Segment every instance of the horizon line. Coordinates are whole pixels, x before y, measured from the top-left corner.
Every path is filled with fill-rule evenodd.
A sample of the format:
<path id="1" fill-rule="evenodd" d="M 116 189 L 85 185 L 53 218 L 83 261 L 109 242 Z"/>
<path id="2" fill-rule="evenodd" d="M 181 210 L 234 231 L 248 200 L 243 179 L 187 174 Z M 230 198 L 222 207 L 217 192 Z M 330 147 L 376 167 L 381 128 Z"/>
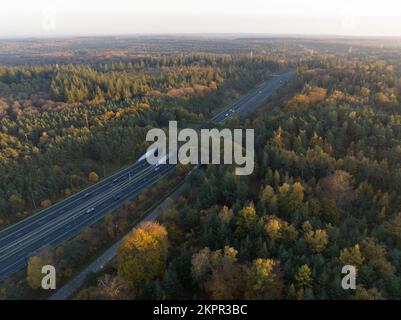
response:
<path id="1" fill-rule="evenodd" d="M 326 33 L 328 34 L 310 33 L 284 33 L 246 32 L 186 32 L 156 33 L 146 32 L 144 33 L 118 33 L 106 34 L 108 33 L 100 34 L 70 34 L 36 35 L 23 35 L 19 36 L 15 35 L 7 36 L 0 36 L 0 40 L 16 40 L 33 39 L 76 38 L 91 38 L 122 37 L 172 37 L 176 36 L 185 37 L 195 36 L 199 37 L 212 36 L 221 36 L 219 37 L 228 36 L 243 36 L 247 37 L 256 36 L 263 36 L 266 38 L 298 38 L 303 39 L 308 38 L 323 38 L 340 39 L 369 40 L 392 39 L 397 39 L 401 40 L 401 35 L 350 35 L 334 34 Z"/>

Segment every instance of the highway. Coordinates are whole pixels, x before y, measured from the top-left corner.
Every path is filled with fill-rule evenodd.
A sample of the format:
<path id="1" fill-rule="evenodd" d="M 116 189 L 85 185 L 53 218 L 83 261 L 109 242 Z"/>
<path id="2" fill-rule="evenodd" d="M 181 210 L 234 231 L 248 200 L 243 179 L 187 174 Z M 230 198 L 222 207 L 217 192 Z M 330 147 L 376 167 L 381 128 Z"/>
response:
<path id="1" fill-rule="evenodd" d="M 145 189 L 150 187 L 162 178 L 174 170 L 175 166 L 170 164 L 150 165 L 143 159 L 134 164 L 114 174 L 52 206 L 37 213 L 5 229 L 0 232 L 0 281 L 17 271 L 22 269 L 26 264 L 30 256 L 35 255 L 43 246 L 48 245 L 56 246 L 78 234 L 87 227 L 102 219 L 106 214 L 111 212 L 137 196 Z M 235 116 L 241 117 L 253 111 L 276 90 L 283 85 L 295 74 L 291 71 L 276 76 L 259 85 L 258 87 L 242 97 L 229 107 L 212 118 L 211 121 L 218 123 Z"/>
<path id="2" fill-rule="evenodd" d="M 247 94 L 242 97 L 234 103 L 227 109 L 214 116 L 211 121 L 217 122 L 221 122 L 228 118 L 235 116 L 242 117 L 256 110 L 260 105 L 262 103 L 269 98 L 269 96 L 273 93 L 294 76 L 294 72 L 288 72 L 283 74 L 277 75 L 271 79 L 261 84 L 253 90 Z"/>

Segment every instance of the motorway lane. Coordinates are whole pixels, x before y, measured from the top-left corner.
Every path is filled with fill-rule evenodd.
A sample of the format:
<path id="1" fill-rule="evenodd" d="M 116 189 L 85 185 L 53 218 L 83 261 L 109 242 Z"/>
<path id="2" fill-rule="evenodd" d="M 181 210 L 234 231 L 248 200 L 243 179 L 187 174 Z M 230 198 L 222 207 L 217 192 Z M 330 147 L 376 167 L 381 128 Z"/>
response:
<path id="1" fill-rule="evenodd" d="M 152 173 L 155 168 L 148 166 L 130 179 L 124 180 L 120 185 L 114 186 L 114 185 L 110 188 L 110 192 L 105 196 L 101 194 L 91 198 L 86 202 L 80 204 L 69 212 L 46 223 L 42 223 L 39 227 L 27 232 L 21 237 L 13 241 L 11 241 L 6 245 L 0 248 L 0 262 L 9 255 L 13 253 L 14 251 L 22 249 L 22 245 L 27 245 L 29 241 L 34 241 L 31 239 L 36 238 L 38 232 L 42 236 L 48 233 L 53 229 L 57 228 L 60 224 L 64 224 L 75 220 L 77 216 L 83 213 L 90 208 L 94 208 L 106 199 L 116 200 L 113 198 L 121 193 L 125 186 L 141 180 L 143 176 L 149 173 Z"/>
<path id="2" fill-rule="evenodd" d="M 6 229 L 0 231 L 0 248 L 7 244 L 20 238 L 20 236 L 33 228 L 42 225 L 42 220 L 52 220 L 72 209 L 77 205 L 89 200 L 95 195 L 99 194 L 109 189 L 111 184 L 114 179 L 119 179 L 115 184 L 117 186 L 129 178 L 129 171 L 133 176 L 137 170 L 146 168 L 149 164 L 145 161 L 142 161 L 122 170 L 116 174 L 103 180 L 99 183 L 91 186 L 84 190 L 38 213 L 17 223 Z M 86 193 L 90 193 L 90 196 L 84 198 Z"/>
<path id="3" fill-rule="evenodd" d="M 294 73 L 293 72 L 289 72 L 276 78 L 272 81 L 263 85 L 258 88 L 258 93 L 253 100 L 251 104 L 248 102 L 246 107 L 238 111 L 238 116 L 242 117 L 254 111 L 277 90 L 284 84 L 293 77 Z"/>
<path id="4" fill-rule="evenodd" d="M 92 224 L 100 219 L 104 217 L 104 214 L 114 210 L 121 206 L 122 204 L 136 196 L 142 192 L 145 188 L 149 188 L 154 184 L 162 177 L 166 175 L 175 169 L 175 165 L 166 165 L 161 167 L 159 173 L 150 172 L 137 183 L 139 184 L 129 185 L 122 191 L 122 195 L 118 202 L 109 199 L 103 203 L 102 207 L 93 215 L 89 215 L 83 216 L 82 221 L 73 225 L 67 226 L 64 228 L 64 232 L 60 234 L 50 242 L 54 245 L 57 244 L 61 241 L 62 242 L 70 237 L 70 227 L 74 228 L 79 233 L 82 229 L 82 225 Z"/>
<path id="5" fill-rule="evenodd" d="M 109 197 L 100 202 L 96 206 L 96 211 L 90 214 L 86 214 L 85 211 L 78 215 L 67 223 L 59 226 L 43 233 L 36 237 L 34 241 L 27 244 L 15 254 L 9 255 L 4 255 L 0 257 L 0 269 L 5 275 L 14 272 L 17 267 L 27 262 L 27 258 L 32 255 L 45 245 L 48 244 L 55 246 L 76 235 L 88 226 L 103 218 L 105 214 L 119 207 L 124 203 L 141 193 L 143 189 L 149 187 L 158 181 L 161 177 L 166 175 L 174 169 L 175 165 L 164 165 L 157 173 L 153 170 L 149 172 L 138 180 L 134 180 L 123 189 L 121 198 L 117 201 Z"/>
<path id="6" fill-rule="evenodd" d="M 0 232 L 0 280 L 20 269 L 26 264 L 28 258 L 33 255 L 43 246 L 49 244 L 56 246 L 76 235 L 84 229 L 102 218 L 109 212 L 119 207 L 124 203 L 141 193 L 144 189 L 148 188 L 174 169 L 176 165 L 160 165 L 156 172 L 156 167 L 149 164 L 144 160 L 138 162 L 133 165 L 66 199 L 49 208 L 42 211 Z M 211 119 L 215 122 L 222 122 L 233 116 L 242 116 L 249 112 L 254 110 L 276 90 L 293 76 L 293 72 L 287 72 L 263 83 L 254 90 L 244 96 L 228 108 Z M 117 192 L 122 197 L 117 200 L 112 196 Z M 89 208 L 95 208 L 89 215 L 84 212 Z M 85 197 L 87 193 L 91 194 Z"/>
<path id="7" fill-rule="evenodd" d="M 56 220 L 65 216 L 71 210 L 85 203 L 92 201 L 93 197 L 96 197 L 103 192 L 110 189 L 112 181 L 118 177 L 118 181 L 113 184 L 113 189 L 117 188 L 127 180 L 130 178 L 128 172 L 131 172 L 131 178 L 143 170 L 149 167 L 149 165 L 145 160 L 140 163 L 137 163 L 125 172 L 110 180 L 96 186 L 96 188 L 91 188 L 86 190 L 77 197 L 70 201 L 66 201 L 66 203 L 60 207 L 56 207 L 54 211 L 43 210 L 43 214 L 39 214 L 27 219 L 23 220 L 24 223 L 15 225 L 5 230 L 0 233 L 0 255 L 4 247 L 16 241 L 21 240 L 21 236 L 25 235 L 36 228 L 43 226 L 47 222 Z M 85 198 L 84 195 L 90 192 L 91 195 Z"/>
<path id="8" fill-rule="evenodd" d="M 218 114 L 211 119 L 212 121 L 221 122 L 231 117 L 236 116 L 243 116 L 257 109 L 260 105 L 262 103 L 269 98 L 272 93 L 273 93 L 284 84 L 293 77 L 294 73 L 292 70 L 288 72 L 283 74 L 276 77 L 269 81 L 265 82 L 260 85 L 255 89 L 234 103 L 226 110 Z"/>

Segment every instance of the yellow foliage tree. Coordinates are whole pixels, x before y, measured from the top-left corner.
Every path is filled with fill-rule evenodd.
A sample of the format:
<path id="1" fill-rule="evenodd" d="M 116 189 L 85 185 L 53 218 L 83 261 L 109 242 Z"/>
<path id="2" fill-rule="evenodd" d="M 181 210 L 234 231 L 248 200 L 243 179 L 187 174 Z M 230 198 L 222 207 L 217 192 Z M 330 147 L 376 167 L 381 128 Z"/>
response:
<path id="1" fill-rule="evenodd" d="M 300 266 L 296 273 L 294 277 L 294 278 L 296 282 L 299 287 L 311 287 L 313 279 L 312 278 L 312 274 L 310 269 L 308 265 L 307 264 Z"/>
<path id="2" fill-rule="evenodd" d="M 88 178 L 89 182 L 94 183 L 98 181 L 99 179 L 99 177 L 97 173 L 93 171 L 89 173 Z"/>
<path id="3" fill-rule="evenodd" d="M 229 224 L 231 221 L 234 215 L 232 210 L 227 207 L 228 206 L 223 206 L 223 207 L 220 211 L 218 215 L 219 220 L 224 224 Z"/>
<path id="4" fill-rule="evenodd" d="M 290 241 L 296 240 L 298 236 L 298 232 L 295 228 L 295 227 L 291 225 L 287 222 L 282 220 L 275 217 L 270 217 L 265 225 L 265 230 L 270 239 L 275 240 L 282 239 Z"/>
<path id="5" fill-rule="evenodd" d="M 364 258 L 360 250 L 360 246 L 357 243 L 354 247 L 350 248 L 344 248 L 344 249 L 340 251 L 340 255 L 339 259 L 342 264 L 344 265 L 348 265 L 359 266 L 363 263 L 364 259 Z"/>
<path id="6" fill-rule="evenodd" d="M 273 188 L 269 185 L 267 185 L 262 191 L 260 195 L 260 199 L 268 209 L 272 210 L 276 208 L 277 204 L 277 196 L 276 196 Z"/>
<path id="7" fill-rule="evenodd" d="M 269 219 L 265 226 L 266 233 L 267 233 L 269 237 L 273 240 L 277 240 L 278 239 L 281 237 L 281 223 L 278 219 L 272 218 L 270 219 Z"/>
<path id="8" fill-rule="evenodd" d="M 384 300 L 384 299 L 380 292 L 375 288 L 366 289 L 363 285 L 357 285 L 356 289 L 355 298 L 358 300 Z"/>
<path id="9" fill-rule="evenodd" d="M 41 249 L 38 255 L 30 257 L 28 261 L 27 270 L 27 276 L 26 278 L 27 282 L 32 289 L 37 289 L 41 288 L 41 282 L 44 275 L 41 273 L 43 265 L 55 265 L 54 256 L 53 250 L 51 246 L 46 246 Z"/>
<path id="10" fill-rule="evenodd" d="M 314 231 L 313 230 L 307 231 L 305 234 L 305 240 L 314 252 L 322 252 L 326 247 L 328 243 L 328 236 L 326 231 L 322 229 L 318 229 Z"/>
<path id="11" fill-rule="evenodd" d="M 20 210 L 25 206 L 25 202 L 19 195 L 13 194 L 9 197 L 9 203 L 14 207 Z"/>
<path id="12" fill-rule="evenodd" d="M 375 238 L 367 238 L 362 241 L 361 246 L 361 250 L 363 254 L 366 258 L 367 262 L 370 266 L 376 270 L 381 273 L 388 271 L 392 267 L 391 263 L 387 260 L 386 255 L 386 250 L 384 246 L 376 242 Z"/>
<path id="13" fill-rule="evenodd" d="M 139 227 L 133 230 L 129 235 L 125 237 L 119 248 L 117 257 L 118 269 L 118 274 L 122 279 L 126 280 L 128 284 L 135 292 L 139 292 L 142 287 L 145 283 L 154 279 L 162 275 L 165 269 L 167 250 L 167 232 L 165 228 L 156 222 L 146 222 Z"/>
<path id="14" fill-rule="evenodd" d="M 41 287 L 41 283 L 43 276 L 41 272 L 42 268 L 45 264 L 45 263 L 40 257 L 36 256 L 31 256 L 28 261 L 27 272 L 27 277 L 26 279 L 29 285 L 32 289 L 38 289 Z"/>
<path id="15" fill-rule="evenodd" d="M 49 208 L 47 207 L 51 206 L 52 202 L 50 201 L 52 200 L 46 199 L 42 201 L 41 202 L 41 206 L 44 208 Z"/>
<path id="16" fill-rule="evenodd" d="M 258 221 L 258 217 L 256 213 L 255 209 L 252 205 L 248 205 L 241 209 L 240 211 L 237 220 L 237 224 L 236 235 L 240 238 L 245 237 L 256 225 Z"/>
<path id="17" fill-rule="evenodd" d="M 303 186 L 298 182 L 291 185 L 285 183 L 279 187 L 278 202 L 281 209 L 285 210 L 289 213 L 293 212 L 300 208 L 303 203 L 304 195 Z"/>
<path id="18" fill-rule="evenodd" d="M 278 261 L 271 259 L 263 259 L 259 258 L 254 260 L 252 264 L 248 270 L 246 276 L 246 284 L 245 299 L 280 299 L 282 294 L 283 286 L 282 280 L 278 271 L 279 263 Z"/>

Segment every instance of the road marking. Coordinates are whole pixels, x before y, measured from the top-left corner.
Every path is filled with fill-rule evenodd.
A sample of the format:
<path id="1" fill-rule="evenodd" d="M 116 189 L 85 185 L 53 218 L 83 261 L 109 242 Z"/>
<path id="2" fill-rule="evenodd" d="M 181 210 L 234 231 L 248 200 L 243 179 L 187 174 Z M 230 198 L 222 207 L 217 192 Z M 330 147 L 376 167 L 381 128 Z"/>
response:
<path id="1" fill-rule="evenodd" d="M 66 207 L 73 204 L 78 203 L 82 203 L 81 195 L 86 191 L 86 193 L 91 190 L 95 191 L 97 184 L 99 188 L 105 187 L 111 178 L 115 177 L 117 175 L 124 176 L 127 170 L 131 170 L 136 166 L 138 166 L 138 163 L 135 164 L 126 168 L 121 171 L 116 173 L 111 176 L 106 178 L 98 183 L 78 192 L 70 197 L 63 200 L 54 205 L 55 206 L 63 204 L 60 208 L 56 208 L 54 212 L 50 210 L 53 206 L 46 209 L 38 212 L 32 216 L 26 219 L 22 220 L 11 226 L 1 231 L 0 232 L 0 242 L 14 235 L 21 229 L 15 230 L 8 234 L 6 233 L 10 230 L 17 227 L 21 224 L 28 222 L 27 224 L 22 226 L 22 229 L 25 229 L 36 224 L 46 218 L 50 216 L 55 215 L 61 211 Z M 67 202 L 64 205 L 63 202 Z M 73 198 L 77 197 L 77 199 Z M 38 217 L 38 219 L 35 218 Z"/>
<path id="2" fill-rule="evenodd" d="M 68 215 L 64 215 L 53 220 L 52 220 L 36 229 L 32 230 L 21 239 L 15 240 L 6 246 L 0 248 L 0 254 L 10 248 L 15 247 L 14 249 L 0 256 L 0 262 L 7 258 L 11 254 L 20 250 L 35 241 L 37 236 L 39 232 L 44 231 L 45 235 L 62 225 L 70 221 L 75 218 L 76 213 L 80 214 L 79 213 L 90 207 L 94 207 L 102 200 L 108 199 L 112 198 L 115 194 L 121 191 L 126 186 L 138 181 L 142 177 L 147 173 L 152 171 L 152 165 L 136 175 L 134 180 L 131 177 L 131 181 L 124 180 L 124 183 L 113 189 L 106 196 L 100 195 L 97 197 L 91 199 L 87 202 L 79 206 L 68 212 Z M 23 241 L 25 241 L 24 245 L 18 245 Z M 39 234 L 39 240 L 43 235 L 43 234 Z"/>
<path id="3" fill-rule="evenodd" d="M 78 224 L 75 229 L 71 237 L 81 232 L 80 227 L 88 223 L 92 224 L 104 217 L 104 213 L 108 212 L 110 209 L 114 210 L 114 202 L 105 207 L 101 209 L 101 211 L 94 215 L 88 216 L 88 218 Z M 149 187 L 161 179 L 158 177 L 150 177 L 150 184 L 143 186 L 139 186 L 133 190 L 129 190 L 130 194 L 129 194 L 123 198 L 124 201 L 120 202 L 119 207 L 128 199 L 136 196 L 141 193 L 144 189 Z M 26 265 L 27 260 L 24 256 L 24 258 L 18 260 L 8 265 L 0 271 L 0 279 L 5 277 L 16 270 L 10 270 L 13 267 L 20 265 Z M 52 242 L 57 243 L 60 238 L 62 242 L 66 240 L 62 238 L 67 234 L 72 232 L 68 230 L 55 238 Z M 163 177 L 176 167 L 174 166 L 170 167 L 166 167 L 165 172 L 162 172 Z M 35 249 L 30 255 L 38 250 L 46 244 L 44 244 Z M 135 190 L 135 191 L 132 195 L 131 193 Z M 127 190 L 128 188 L 131 186 L 127 186 Z M 151 172 L 148 173 L 151 174 Z"/>

